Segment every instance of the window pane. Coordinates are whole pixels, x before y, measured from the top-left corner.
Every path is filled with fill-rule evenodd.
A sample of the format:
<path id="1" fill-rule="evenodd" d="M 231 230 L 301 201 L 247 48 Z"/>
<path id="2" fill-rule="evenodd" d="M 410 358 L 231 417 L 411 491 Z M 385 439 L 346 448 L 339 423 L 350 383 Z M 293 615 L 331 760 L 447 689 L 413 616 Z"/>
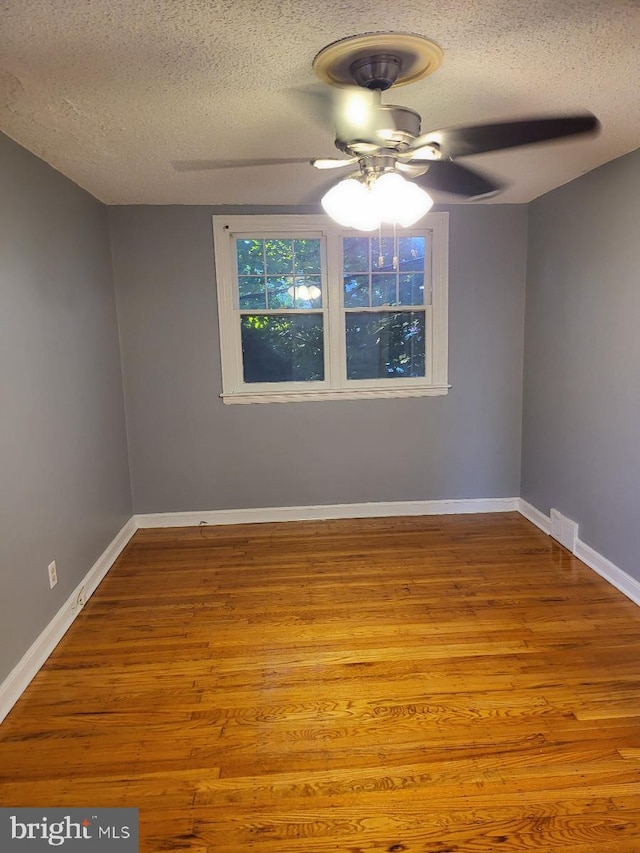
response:
<path id="1" fill-rule="evenodd" d="M 348 313 L 346 319 L 347 379 L 394 378 L 421 377 L 425 375 L 425 312 Z"/>
<path id="2" fill-rule="evenodd" d="M 291 288 L 295 302 L 295 308 L 299 309 L 318 308 L 322 308 L 322 284 L 320 276 L 304 275 L 295 275 L 295 286 Z"/>
<path id="3" fill-rule="evenodd" d="M 372 304 L 375 306 L 397 304 L 396 283 L 396 274 L 378 274 L 374 273 L 372 276 Z"/>
<path id="4" fill-rule="evenodd" d="M 369 275 L 344 275 L 344 299 L 345 307 L 370 307 L 369 280 Z"/>
<path id="5" fill-rule="evenodd" d="M 293 241 L 284 239 L 273 239 L 269 240 L 265 240 L 266 272 L 269 274 L 291 274 L 293 271 Z"/>
<path id="6" fill-rule="evenodd" d="M 321 314 L 302 315 L 298 314 L 277 315 L 244 315 L 240 317 L 243 361 L 244 382 L 257 383 L 299 381 L 322 381 L 324 376 L 323 319 Z"/>
<path id="7" fill-rule="evenodd" d="M 343 268 L 345 273 L 349 272 L 356 273 L 365 273 L 369 271 L 369 238 L 365 237 L 348 237 L 343 239 Z"/>
<path id="8" fill-rule="evenodd" d="M 418 271 L 423 271 L 425 268 L 425 253 L 426 241 L 425 237 L 399 237 L 399 267 L 401 272 Z"/>
<path id="9" fill-rule="evenodd" d="M 303 239 L 294 241 L 295 271 L 298 274 L 303 273 L 320 275 L 321 271 L 321 243 L 320 239 Z"/>
<path id="10" fill-rule="evenodd" d="M 399 237 L 395 243 L 392 236 L 384 236 L 381 241 L 378 237 L 343 238 L 343 270 L 344 304 L 346 308 L 359 307 L 373 307 L 387 305 L 424 305 L 425 256 L 426 238 L 421 236 Z M 394 267 L 394 258 L 397 251 L 397 263 Z"/>
<path id="11" fill-rule="evenodd" d="M 293 291 L 293 276 L 288 276 L 270 277 L 266 278 L 267 284 L 268 305 L 269 309 L 290 308 L 294 308 Z"/>
<path id="12" fill-rule="evenodd" d="M 237 268 L 239 276 L 243 275 L 260 274 L 264 274 L 263 244 L 263 240 L 247 239 L 236 241 Z"/>
<path id="13" fill-rule="evenodd" d="M 420 305 L 424 304 L 424 273 L 400 274 L 400 283 L 399 288 L 400 304 L 405 305 Z"/>
<path id="14" fill-rule="evenodd" d="M 266 308 L 265 285 L 263 276 L 239 276 L 239 303 L 241 308 L 247 308 L 262 309 Z"/>
<path id="15" fill-rule="evenodd" d="M 393 266 L 394 250 L 394 241 L 392 237 L 383 237 L 381 242 L 379 238 L 371 238 L 371 266 L 373 270 L 386 271 L 391 271 L 395 268 Z M 382 263 L 379 262 L 382 257 Z"/>

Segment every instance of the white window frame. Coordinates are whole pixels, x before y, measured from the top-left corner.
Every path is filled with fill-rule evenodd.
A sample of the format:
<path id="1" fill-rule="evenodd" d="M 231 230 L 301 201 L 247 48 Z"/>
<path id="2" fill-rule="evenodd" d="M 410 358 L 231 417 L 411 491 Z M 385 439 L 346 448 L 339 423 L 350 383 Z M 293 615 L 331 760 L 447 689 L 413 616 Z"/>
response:
<path id="1" fill-rule="evenodd" d="M 347 400 L 445 395 L 448 390 L 448 213 L 428 213 L 413 228 L 399 229 L 399 236 L 426 235 L 431 247 L 431 300 L 425 299 L 426 377 L 350 380 L 346 378 L 346 343 L 344 331 L 344 297 L 342 259 L 342 238 L 350 236 L 377 236 L 341 227 L 324 215 L 213 215 L 213 230 L 222 373 L 222 400 L 228 404 L 315 401 L 343 399 Z M 245 383 L 243 376 L 242 349 L 239 316 L 248 310 L 239 308 L 235 238 L 285 238 L 321 238 L 323 255 L 323 297 L 325 376 L 323 381 L 268 383 Z M 405 306 L 380 306 L 380 311 L 401 310 Z M 275 313 L 296 313 L 289 309 Z M 313 313 L 306 308 L 298 313 Z M 382 229 L 386 237 L 389 229 Z"/>

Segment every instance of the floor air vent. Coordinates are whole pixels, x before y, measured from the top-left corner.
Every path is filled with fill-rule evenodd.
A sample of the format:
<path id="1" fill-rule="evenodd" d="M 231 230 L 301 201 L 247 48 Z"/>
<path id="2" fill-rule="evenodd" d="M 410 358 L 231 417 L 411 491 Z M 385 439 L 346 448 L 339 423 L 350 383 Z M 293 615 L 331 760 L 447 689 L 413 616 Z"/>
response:
<path id="1" fill-rule="evenodd" d="M 570 519 L 561 514 L 558 510 L 550 509 L 551 525 L 550 535 L 570 551 L 574 554 L 578 533 L 578 524 Z"/>

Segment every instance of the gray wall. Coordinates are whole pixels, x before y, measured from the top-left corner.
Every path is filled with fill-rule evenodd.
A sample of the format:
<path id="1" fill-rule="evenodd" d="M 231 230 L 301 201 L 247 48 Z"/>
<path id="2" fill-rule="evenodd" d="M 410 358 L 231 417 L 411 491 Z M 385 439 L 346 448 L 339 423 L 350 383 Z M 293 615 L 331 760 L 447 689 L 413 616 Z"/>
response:
<path id="1" fill-rule="evenodd" d="M 523 206 L 453 206 L 450 219 L 450 381 L 453 386 L 448 397 L 231 406 L 222 404 L 211 218 L 214 207 L 112 207 L 109 211 L 121 335 L 134 510 L 138 513 L 379 501 L 518 496 L 520 489 L 521 402 L 527 207 Z"/>
<path id="2" fill-rule="evenodd" d="M 522 477 L 522 497 L 546 514 L 552 506 L 579 523 L 579 538 L 640 581 L 640 527 L 638 519 L 640 476 L 640 239 L 638 231 L 638 200 L 640 196 L 640 151 L 613 162 L 535 201 L 530 208 L 526 328 Z"/>
<path id="3" fill-rule="evenodd" d="M 131 515 L 131 504 L 115 303 L 105 208 L 88 194 L 4 136 L 0 135 L 0 590 L 0 681 L 8 674 Z M 46 566 L 55 558 L 58 568 L 59 584 L 50 591 Z"/>

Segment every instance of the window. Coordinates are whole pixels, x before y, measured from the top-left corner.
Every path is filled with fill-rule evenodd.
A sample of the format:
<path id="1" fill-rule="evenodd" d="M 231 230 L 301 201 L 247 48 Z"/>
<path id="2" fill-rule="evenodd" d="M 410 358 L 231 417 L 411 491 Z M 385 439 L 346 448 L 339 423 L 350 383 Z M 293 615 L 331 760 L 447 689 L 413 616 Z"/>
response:
<path id="1" fill-rule="evenodd" d="M 340 227 L 324 216 L 213 216 L 223 382 L 223 398 L 226 403 L 274 402 L 447 394 L 447 310 L 448 214 L 442 214 L 427 214 L 417 227 L 364 234 Z"/>

